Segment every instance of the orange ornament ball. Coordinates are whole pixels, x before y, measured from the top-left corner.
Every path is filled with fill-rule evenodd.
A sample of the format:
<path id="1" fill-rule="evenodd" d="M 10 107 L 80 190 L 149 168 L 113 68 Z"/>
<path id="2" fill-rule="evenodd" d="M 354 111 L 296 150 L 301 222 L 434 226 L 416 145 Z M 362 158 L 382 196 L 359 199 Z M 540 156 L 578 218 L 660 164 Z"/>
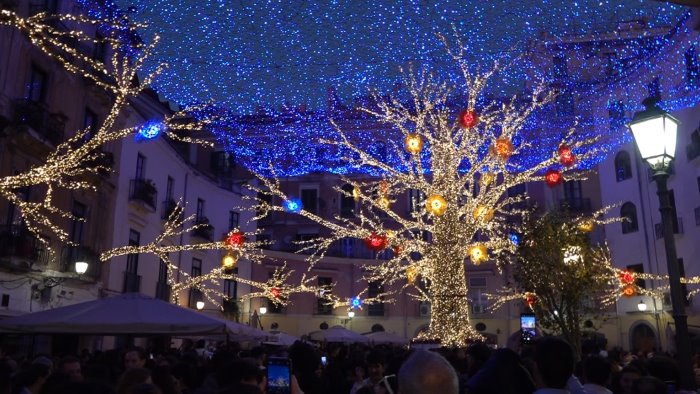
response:
<path id="1" fill-rule="evenodd" d="M 497 139 L 494 143 L 491 148 L 492 154 L 493 154 L 503 160 L 508 160 L 514 151 L 514 147 L 511 141 L 508 138 L 502 137 Z"/>

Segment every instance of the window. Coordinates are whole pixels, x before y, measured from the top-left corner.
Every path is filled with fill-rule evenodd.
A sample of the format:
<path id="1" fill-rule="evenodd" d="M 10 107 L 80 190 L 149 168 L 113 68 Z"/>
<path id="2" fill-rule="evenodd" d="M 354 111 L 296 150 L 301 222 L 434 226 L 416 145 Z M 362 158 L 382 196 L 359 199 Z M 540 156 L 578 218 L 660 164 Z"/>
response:
<path id="1" fill-rule="evenodd" d="M 189 295 L 188 306 L 191 308 L 197 307 L 196 306 L 197 301 L 202 301 L 202 294 L 200 290 L 194 288 L 190 288 Z M 201 259 L 194 258 L 192 259 L 191 276 L 193 278 L 201 276 L 202 270 L 202 263 Z"/>
<path id="2" fill-rule="evenodd" d="M 302 188 L 300 193 L 301 195 L 301 200 L 303 207 L 303 209 L 314 214 L 318 213 L 318 188 Z"/>
<path id="3" fill-rule="evenodd" d="M 697 177 L 698 192 L 700 193 L 700 177 Z"/>
<path id="4" fill-rule="evenodd" d="M 83 141 L 87 141 L 93 137 L 97 132 L 99 128 L 97 115 L 92 111 L 86 107 L 83 122 L 83 130 L 87 130 L 83 138 Z"/>
<path id="5" fill-rule="evenodd" d="M 127 255 L 127 259 L 126 272 L 133 274 L 137 274 L 138 270 L 138 260 L 139 254 L 136 253 Z M 138 246 L 140 243 L 140 233 L 132 229 L 131 229 L 129 233 L 129 237 L 128 246 Z"/>
<path id="6" fill-rule="evenodd" d="M 257 195 L 257 200 L 260 201 L 260 204 L 268 204 L 268 205 L 272 204 L 272 196 L 270 193 L 264 192 L 258 192 Z M 259 208 L 261 207 L 257 207 L 256 210 L 256 215 L 260 215 L 264 212 Z"/>
<path id="7" fill-rule="evenodd" d="M 421 212 L 423 208 L 426 197 L 425 193 L 423 191 L 416 189 L 409 189 L 408 192 L 409 213 L 417 212 Z"/>
<path id="8" fill-rule="evenodd" d="M 643 274 L 644 272 L 644 268 L 643 264 L 639 264 L 629 265 L 625 268 L 629 271 L 636 273 Z M 646 284 L 644 279 L 636 279 L 635 284 L 638 287 L 644 289 L 646 288 Z"/>
<path id="9" fill-rule="evenodd" d="M 145 171 L 145 163 L 146 159 L 145 156 L 139 153 L 137 156 L 136 169 L 135 179 L 140 179 L 140 180 L 144 179 Z"/>
<path id="10" fill-rule="evenodd" d="M 278 314 L 283 313 L 283 311 L 284 307 L 280 304 L 275 303 L 271 300 L 268 297 L 267 302 L 267 313 L 271 313 Z M 274 273 L 275 272 L 271 271 L 268 273 L 268 277 L 271 278 L 274 276 Z"/>
<path id="11" fill-rule="evenodd" d="M 30 74 L 25 89 L 25 99 L 36 103 L 45 102 L 47 79 L 47 74 L 36 66 L 32 66 L 30 70 Z"/>
<path id="12" fill-rule="evenodd" d="M 159 261 L 159 265 L 158 282 L 161 283 L 167 283 L 168 281 L 168 268 L 166 263 L 162 259 Z"/>
<path id="13" fill-rule="evenodd" d="M 622 233 L 625 234 L 639 231 L 638 230 L 638 224 L 636 208 L 634 204 L 630 202 L 625 202 L 622 206 L 620 210 L 620 216 L 623 220 L 621 224 L 622 226 Z"/>
<path id="14" fill-rule="evenodd" d="M 618 100 L 615 101 L 611 100 L 608 104 L 610 127 L 612 129 L 616 129 L 625 125 L 625 110 L 622 101 Z"/>
<path id="15" fill-rule="evenodd" d="M 384 289 L 380 282 L 376 281 L 368 283 L 368 290 L 367 294 L 368 298 L 373 298 L 377 297 L 384 292 Z M 384 316 L 384 302 L 379 302 L 368 305 L 368 316 Z"/>
<path id="16" fill-rule="evenodd" d="M 234 280 L 228 279 L 227 278 L 224 282 L 224 294 L 227 298 L 229 300 L 236 300 L 237 296 L 237 286 L 238 282 Z M 235 274 L 237 274 L 237 267 L 235 270 Z"/>
<path id="17" fill-rule="evenodd" d="M 353 196 L 353 191 L 354 187 L 350 184 L 346 184 L 341 187 L 342 192 L 340 196 L 340 213 L 342 217 L 354 217 L 355 213 L 355 200 Z"/>
<path id="18" fill-rule="evenodd" d="M 331 315 L 333 311 L 332 305 L 328 305 L 328 300 L 321 298 L 317 298 L 317 314 L 326 315 Z M 332 278 L 328 277 L 318 277 L 318 287 L 330 286 L 332 283 Z"/>
<path id="19" fill-rule="evenodd" d="M 700 80 L 700 62 L 698 59 L 698 55 L 695 46 L 693 45 L 686 51 L 685 56 L 686 74 L 687 80 L 689 85 L 693 86 L 697 85 Z"/>
<path id="20" fill-rule="evenodd" d="M 80 245 L 82 241 L 83 232 L 85 221 L 80 219 L 85 219 L 86 215 L 86 206 L 79 202 L 75 201 L 73 202 L 72 215 L 75 217 L 72 221 L 71 227 L 70 240 L 74 243 Z"/>
<path id="21" fill-rule="evenodd" d="M 196 212 L 196 217 L 195 221 L 199 223 L 200 222 L 202 222 L 205 217 L 205 202 L 203 199 L 199 198 L 197 199 Z"/>
<path id="22" fill-rule="evenodd" d="M 8 208 L 7 225 L 12 226 L 19 226 L 24 227 L 25 223 L 22 215 L 20 210 L 16 206 L 15 204 L 10 204 Z M 29 187 L 25 187 L 18 190 L 17 194 L 19 199 L 23 201 L 29 201 L 31 188 Z M 17 228 L 12 231 L 19 231 L 19 228 Z"/>
<path id="23" fill-rule="evenodd" d="M 93 49 L 92 58 L 96 60 L 104 62 L 106 57 L 107 51 L 107 45 L 103 36 L 98 31 L 95 36 L 95 43 Z"/>
<path id="24" fill-rule="evenodd" d="M 230 211 L 229 214 L 229 226 L 228 224 L 229 231 L 231 231 L 239 227 L 239 212 L 235 211 Z"/>
<path id="25" fill-rule="evenodd" d="M 166 201 L 172 201 L 174 200 L 173 195 L 174 179 L 168 175 L 166 185 Z"/>
<path id="26" fill-rule="evenodd" d="M 566 77 L 568 73 L 567 64 L 567 60 L 565 56 L 554 56 L 553 59 L 553 76 L 556 78 Z"/>
<path id="27" fill-rule="evenodd" d="M 563 186 L 565 198 L 570 201 L 579 200 L 583 197 L 581 182 L 580 180 L 574 180 L 572 181 L 566 181 Z"/>
<path id="28" fill-rule="evenodd" d="M 624 180 L 632 178 L 631 163 L 630 156 L 627 151 L 620 151 L 615 157 L 615 173 L 617 182 L 620 182 Z"/>

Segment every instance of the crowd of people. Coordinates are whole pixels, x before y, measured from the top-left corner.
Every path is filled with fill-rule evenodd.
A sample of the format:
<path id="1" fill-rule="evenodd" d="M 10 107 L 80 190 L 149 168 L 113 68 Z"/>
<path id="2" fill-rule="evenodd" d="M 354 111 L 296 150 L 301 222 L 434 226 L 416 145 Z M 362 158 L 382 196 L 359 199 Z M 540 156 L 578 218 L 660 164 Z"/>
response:
<path id="1" fill-rule="evenodd" d="M 617 349 L 584 353 L 578 363 L 571 345 L 557 337 L 544 337 L 527 346 L 516 346 L 495 350 L 482 343 L 475 343 L 465 349 L 409 349 L 404 347 L 331 344 L 316 346 L 299 341 L 288 348 L 258 347 L 243 351 L 237 343 L 224 344 L 216 349 L 208 349 L 204 341 L 185 341 L 180 348 L 154 354 L 139 347 L 90 353 L 86 349 L 78 355 L 67 355 L 57 358 L 44 355 L 26 359 L 12 354 L 0 355 L 0 394 L 258 394 L 262 393 L 321 394 L 327 393 L 352 394 L 462 394 L 681 394 L 675 386 L 678 379 L 678 368 L 674 360 L 667 356 L 636 357 Z M 268 374 L 274 361 L 276 374 L 282 370 L 281 380 Z"/>

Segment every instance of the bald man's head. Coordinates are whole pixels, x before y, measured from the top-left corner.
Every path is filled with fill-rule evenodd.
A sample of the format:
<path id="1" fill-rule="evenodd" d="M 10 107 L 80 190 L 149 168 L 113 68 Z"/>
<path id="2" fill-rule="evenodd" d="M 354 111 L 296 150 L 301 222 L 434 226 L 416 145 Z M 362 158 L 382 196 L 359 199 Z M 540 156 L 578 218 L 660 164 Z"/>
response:
<path id="1" fill-rule="evenodd" d="M 458 378 L 456 372 L 446 359 L 436 353 L 424 350 L 416 350 L 400 368 L 398 376 L 400 394 L 420 394 L 429 393 L 452 394 L 458 394 Z"/>

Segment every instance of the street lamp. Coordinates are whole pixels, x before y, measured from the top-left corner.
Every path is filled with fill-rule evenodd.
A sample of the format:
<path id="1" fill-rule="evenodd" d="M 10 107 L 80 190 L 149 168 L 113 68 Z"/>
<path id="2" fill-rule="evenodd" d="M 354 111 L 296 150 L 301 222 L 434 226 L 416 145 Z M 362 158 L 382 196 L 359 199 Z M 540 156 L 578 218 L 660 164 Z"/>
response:
<path id="1" fill-rule="evenodd" d="M 355 312 L 351 310 L 351 311 L 348 312 L 348 318 L 350 318 L 350 319 L 354 318 L 355 314 Z"/>
<path id="2" fill-rule="evenodd" d="M 259 310 L 260 315 L 265 315 L 267 312 L 267 308 L 265 307 L 260 307 Z"/>
<path id="3" fill-rule="evenodd" d="M 665 248 L 670 287 L 670 294 L 673 311 L 673 316 L 676 328 L 677 357 L 680 369 L 680 386 L 684 389 L 694 389 L 695 383 L 690 351 L 690 344 L 685 307 L 685 302 L 680 280 L 680 272 L 675 245 L 673 226 L 672 210 L 667 183 L 669 176 L 669 169 L 674 158 L 678 123 L 676 119 L 656 105 L 658 100 L 650 97 L 643 101 L 646 109 L 635 114 L 629 126 L 641 156 L 649 165 L 653 171 L 653 177 L 656 182 L 662 221 L 662 231 Z"/>
<path id="4" fill-rule="evenodd" d="M 196 309 L 201 311 L 202 310 L 204 309 L 205 303 L 204 301 L 196 301 Z"/>
<path id="5" fill-rule="evenodd" d="M 647 310 L 647 306 L 645 302 L 642 299 L 637 305 L 637 307 L 638 311 L 643 312 L 645 312 Z"/>
<path id="6" fill-rule="evenodd" d="M 75 263 L 75 270 L 78 275 L 82 275 L 86 273 L 88 269 L 89 265 L 87 262 L 84 262 L 80 261 Z"/>

